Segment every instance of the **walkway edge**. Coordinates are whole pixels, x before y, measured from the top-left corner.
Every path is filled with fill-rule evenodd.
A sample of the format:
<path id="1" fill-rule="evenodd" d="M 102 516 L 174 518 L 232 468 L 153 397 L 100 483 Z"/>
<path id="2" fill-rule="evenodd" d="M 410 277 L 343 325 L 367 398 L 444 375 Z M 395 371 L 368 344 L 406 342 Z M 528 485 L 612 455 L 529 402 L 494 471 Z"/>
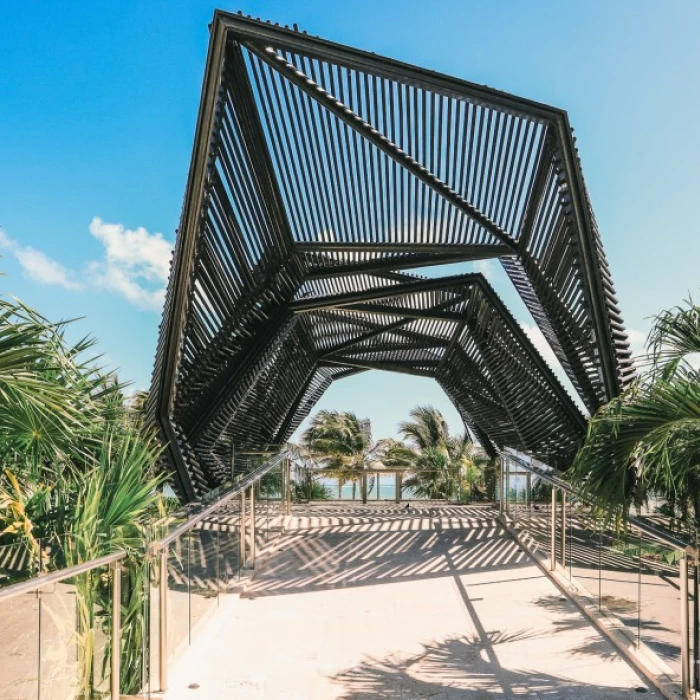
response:
<path id="1" fill-rule="evenodd" d="M 623 657 L 636 669 L 668 700 L 684 700 L 680 688 L 680 680 L 662 660 L 648 647 L 642 643 L 638 648 L 633 637 L 624 624 L 614 615 L 601 612 L 585 589 L 564 577 L 559 570 L 551 571 L 544 560 L 532 547 L 526 535 L 511 524 L 504 515 L 499 515 L 497 520 L 505 530 L 530 556 L 540 569 L 557 587 L 566 597 L 572 601 L 583 614 L 604 637 L 609 640 Z"/>

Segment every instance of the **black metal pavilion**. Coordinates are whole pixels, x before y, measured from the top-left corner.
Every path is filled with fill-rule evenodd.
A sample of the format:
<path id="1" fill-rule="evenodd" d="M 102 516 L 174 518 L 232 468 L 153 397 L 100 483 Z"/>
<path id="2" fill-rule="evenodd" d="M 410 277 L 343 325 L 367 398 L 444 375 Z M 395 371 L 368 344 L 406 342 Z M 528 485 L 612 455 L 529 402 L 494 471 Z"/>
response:
<path id="1" fill-rule="evenodd" d="M 333 381 L 375 368 L 435 378 L 455 405 L 469 429 L 490 455 L 507 446 L 537 455 L 554 466 L 566 466 L 586 429 L 586 419 L 485 278 L 477 273 L 427 279 L 405 270 L 498 258 L 590 413 L 619 393 L 635 371 L 566 111 L 249 18 L 217 11 L 214 17 L 192 159 L 156 355 L 150 411 L 168 445 L 167 455 L 181 494 L 189 501 L 230 479 L 233 449 L 252 450 L 287 439 Z"/>

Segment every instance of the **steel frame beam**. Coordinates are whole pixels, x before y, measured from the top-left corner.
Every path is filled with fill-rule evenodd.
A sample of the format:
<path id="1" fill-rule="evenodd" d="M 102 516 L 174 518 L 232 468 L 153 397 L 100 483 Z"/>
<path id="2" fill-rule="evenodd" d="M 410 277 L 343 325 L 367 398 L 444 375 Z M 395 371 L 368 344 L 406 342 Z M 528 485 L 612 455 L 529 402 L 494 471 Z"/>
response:
<path id="1" fill-rule="evenodd" d="M 298 253 L 324 253 L 341 252 L 354 253 L 358 252 L 376 254 L 384 253 L 393 254 L 424 254 L 431 255 L 430 259 L 435 255 L 447 257 L 454 257 L 464 261 L 498 257 L 504 255 L 512 254 L 512 249 L 507 245 L 446 244 L 435 244 L 416 242 L 399 243 L 355 242 L 296 242 L 293 250 Z"/>
<path id="2" fill-rule="evenodd" d="M 372 274 L 427 267 L 431 267 L 492 259 L 498 256 L 488 254 L 480 255 L 467 255 L 463 256 L 450 254 L 443 255 L 437 254 L 414 255 L 379 259 L 371 261 L 347 264 L 312 267 L 308 273 L 308 279 L 323 279 L 353 275 Z"/>
<path id="3" fill-rule="evenodd" d="M 476 283 L 481 276 L 478 272 L 460 275 L 425 280 L 418 280 L 359 291 L 322 297 L 297 300 L 290 304 L 290 309 L 296 313 L 312 311 L 327 308 L 338 308 L 368 301 L 373 301 L 405 296 L 417 293 L 431 291 L 449 291 L 451 287 L 460 288 L 459 293 L 455 292 L 456 297 L 454 303 L 463 301 L 464 292 L 462 288 Z"/>
<path id="4" fill-rule="evenodd" d="M 413 365 L 417 364 L 424 366 L 436 366 L 436 363 L 430 362 L 420 363 L 395 361 L 391 362 L 379 362 L 363 360 L 358 360 L 354 358 L 326 358 L 320 365 L 350 367 L 368 370 L 381 370 L 424 377 L 433 378 L 435 374 L 431 371 L 418 369 Z"/>

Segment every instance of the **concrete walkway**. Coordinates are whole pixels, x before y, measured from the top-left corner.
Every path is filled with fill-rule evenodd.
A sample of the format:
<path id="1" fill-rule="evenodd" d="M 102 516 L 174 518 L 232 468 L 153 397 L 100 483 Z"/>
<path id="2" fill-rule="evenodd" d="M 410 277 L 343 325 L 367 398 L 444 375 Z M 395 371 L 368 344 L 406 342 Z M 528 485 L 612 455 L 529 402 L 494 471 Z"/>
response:
<path id="1" fill-rule="evenodd" d="M 556 588 L 496 522 L 493 510 L 480 507 L 413 507 L 410 513 L 382 503 L 363 506 L 332 504 L 297 508 L 286 532 L 260 562 L 260 567 L 242 597 L 231 595 L 171 670 L 167 700 L 263 699 L 268 700 L 384 700 L 422 698 L 438 700 L 510 698 L 624 698 L 649 687 Z M 646 697 L 661 697 L 650 688 Z"/>

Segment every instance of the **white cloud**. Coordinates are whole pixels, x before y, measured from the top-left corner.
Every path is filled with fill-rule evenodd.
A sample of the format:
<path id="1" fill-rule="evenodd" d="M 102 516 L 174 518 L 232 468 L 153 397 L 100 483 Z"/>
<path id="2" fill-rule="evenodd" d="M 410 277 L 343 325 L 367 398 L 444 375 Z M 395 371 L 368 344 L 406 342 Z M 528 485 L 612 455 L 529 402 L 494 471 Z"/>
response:
<path id="1" fill-rule="evenodd" d="M 59 286 L 72 290 L 99 288 L 113 292 L 140 308 L 158 311 L 162 310 L 169 271 L 169 264 L 172 252 L 172 243 L 163 238 L 161 233 L 149 233 L 145 228 L 127 229 L 121 224 L 106 223 L 96 216 L 89 225 L 90 232 L 104 247 L 103 259 L 89 261 L 85 264 L 82 276 L 83 282 L 77 282 L 78 274 L 39 250 L 19 243 L 0 230 L 0 249 L 4 249 L 17 259 L 22 268 L 29 277 L 45 284 Z"/>
<path id="2" fill-rule="evenodd" d="M 101 261 L 95 261 L 88 264 L 87 270 L 94 285 L 116 293 L 131 303 L 141 308 L 159 311 L 163 306 L 165 295 L 165 288 L 147 289 L 131 274 L 126 270 L 118 266 L 112 266 Z"/>
<path id="3" fill-rule="evenodd" d="M 150 234 L 145 228 L 139 227 L 134 230 L 126 229 L 122 224 L 111 224 L 103 222 L 99 217 L 95 217 L 90 224 L 90 233 L 105 245 L 107 256 L 107 262 L 112 266 L 127 268 L 135 275 L 144 279 L 161 283 L 167 282 L 169 270 L 169 264 L 172 251 L 172 244 L 164 239 L 161 233 Z"/>
<path id="4" fill-rule="evenodd" d="M 163 238 L 161 233 L 149 233 L 145 228 L 127 229 L 121 224 L 104 223 L 99 217 L 95 217 L 90 224 L 90 233 L 105 246 L 105 259 L 88 263 L 89 278 L 96 285 L 114 292 L 135 305 L 145 309 L 160 310 L 163 306 L 173 244 Z"/>
<path id="5" fill-rule="evenodd" d="M 646 352 L 645 346 L 647 334 L 641 331 L 634 329 L 627 329 L 627 333 L 630 345 L 634 358 L 642 357 L 646 357 L 647 353 Z"/>
<path id="6" fill-rule="evenodd" d="M 61 286 L 67 289 L 77 290 L 83 286 L 74 279 L 75 275 L 60 263 L 50 258 L 43 252 L 29 246 L 23 246 L 0 230 L 0 248 L 7 250 L 12 256 L 16 258 L 26 275 L 30 278 L 44 284 Z"/>

